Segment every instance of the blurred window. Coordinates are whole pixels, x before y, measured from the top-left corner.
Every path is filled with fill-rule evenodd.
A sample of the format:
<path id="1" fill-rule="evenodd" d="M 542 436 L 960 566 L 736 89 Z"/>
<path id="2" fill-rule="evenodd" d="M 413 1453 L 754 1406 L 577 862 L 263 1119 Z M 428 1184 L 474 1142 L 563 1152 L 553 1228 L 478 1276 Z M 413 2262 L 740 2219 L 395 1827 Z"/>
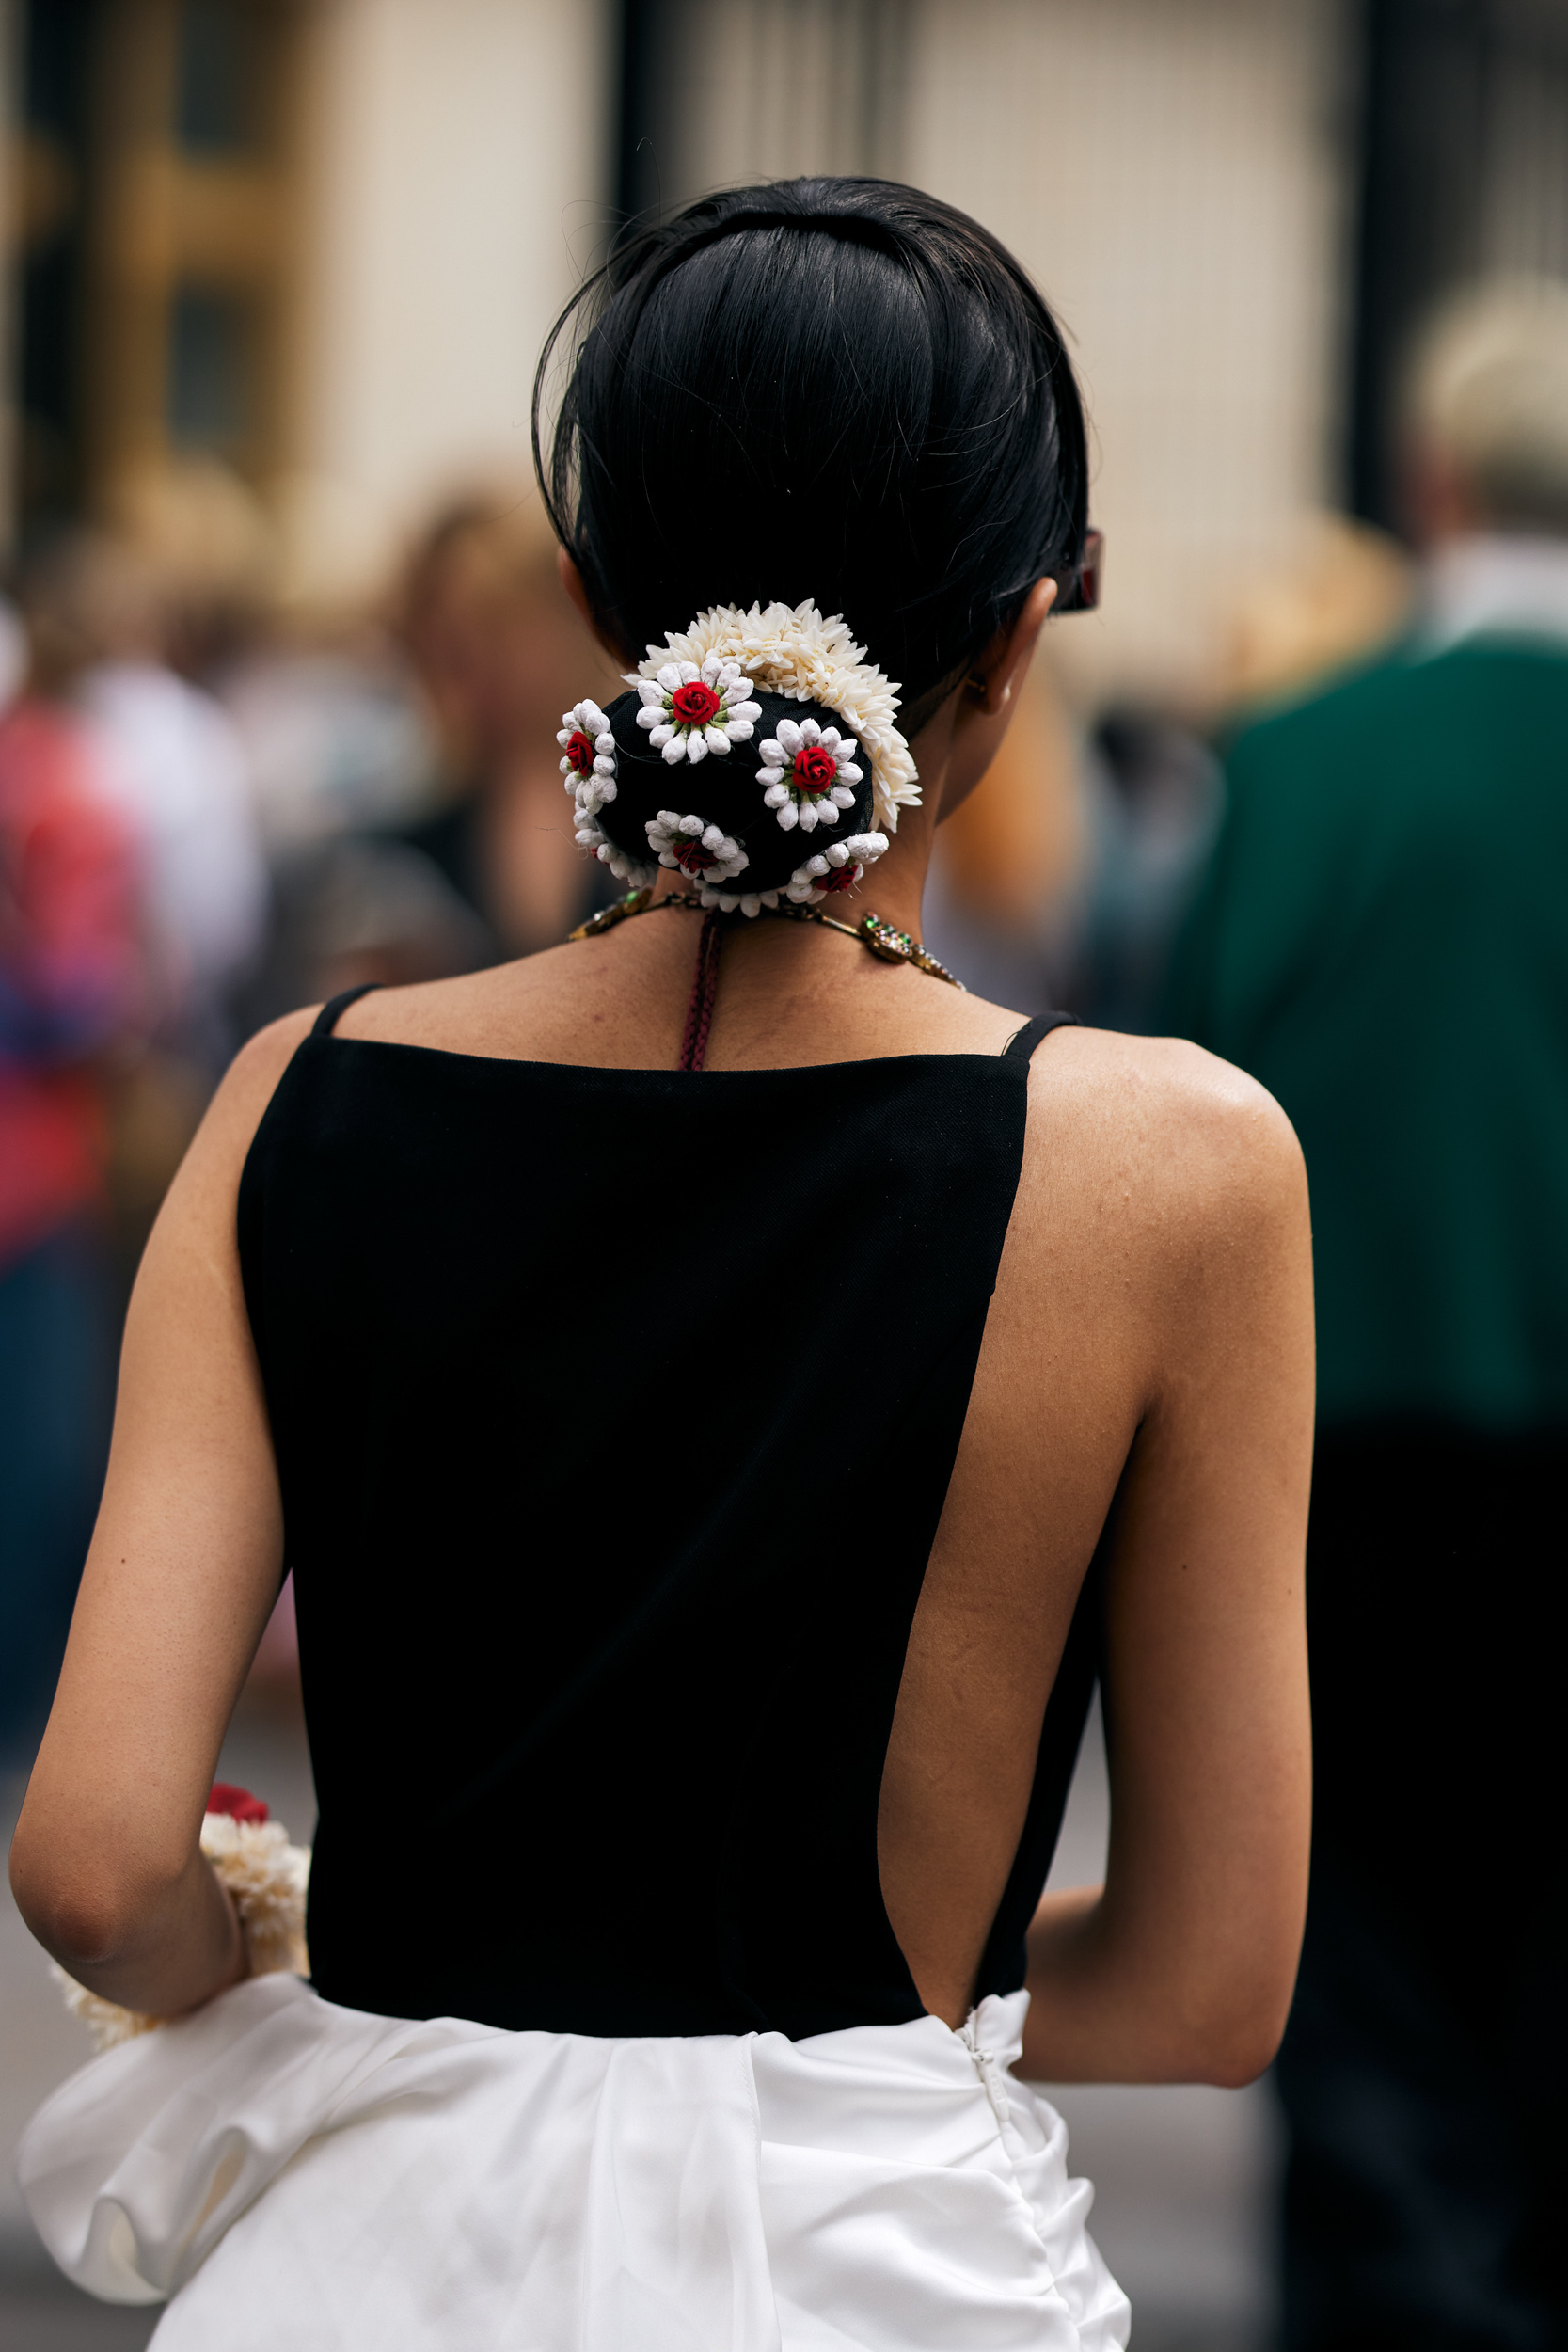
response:
<path id="1" fill-rule="evenodd" d="M 185 151 L 232 151 L 248 145 L 252 129 L 249 92 L 253 65 L 247 55 L 251 12 L 237 0 L 185 0 L 181 11 L 177 77 L 176 138 Z"/>
<path id="2" fill-rule="evenodd" d="M 20 246 L 17 503 L 22 524 L 124 511 L 182 453 L 202 450 L 262 490 L 290 467 L 293 421 L 289 401 L 300 250 L 300 127 L 317 29 L 325 12 L 314 0 L 23 0 L 23 116 L 15 167 L 14 241 Z"/>
<path id="3" fill-rule="evenodd" d="M 184 287 L 178 290 L 171 306 L 167 382 L 167 424 L 170 440 L 178 446 L 205 448 L 222 452 L 241 443 L 247 424 L 247 323 L 243 297 L 209 288 Z"/>

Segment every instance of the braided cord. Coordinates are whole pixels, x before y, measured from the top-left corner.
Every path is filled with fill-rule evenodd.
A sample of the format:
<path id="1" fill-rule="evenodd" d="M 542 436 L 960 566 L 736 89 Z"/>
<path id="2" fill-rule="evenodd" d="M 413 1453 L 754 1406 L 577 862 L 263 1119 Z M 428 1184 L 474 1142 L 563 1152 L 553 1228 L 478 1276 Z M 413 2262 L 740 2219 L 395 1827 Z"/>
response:
<path id="1" fill-rule="evenodd" d="M 679 1063 L 681 1071 L 697 1072 L 703 1070 L 715 1003 L 719 970 L 721 916 L 716 909 L 705 915 L 702 929 Z"/>

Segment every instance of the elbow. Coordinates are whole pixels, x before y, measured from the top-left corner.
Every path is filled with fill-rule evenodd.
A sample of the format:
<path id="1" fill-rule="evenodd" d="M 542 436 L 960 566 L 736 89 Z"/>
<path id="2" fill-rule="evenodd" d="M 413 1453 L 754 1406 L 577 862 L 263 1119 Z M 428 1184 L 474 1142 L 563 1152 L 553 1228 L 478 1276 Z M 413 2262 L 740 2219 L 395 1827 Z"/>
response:
<path id="1" fill-rule="evenodd" d="M 1215 2088 L 1235 2090 L 1247 2087 L 1265 2073 L 1277 2052 L 1284 2028 L 1230 2035 L 1214 2040 L 1203 2052 L 1200 2063 L 1187 2078 Z"/>
<path id="2" fill-rule="evenodd" d="M 1293 1980 L 1249 1985 L 1229 2000 L 1186 2021 L 1184 2061 L 1179 2078 L 1222 2089 L 1242 2089 L 1257 2080 L 1274 2060 L 1283 2037 L 1293 1989 Z"/>
<path id="3" fill-rule="evenodd" d="M 131 1939 L 141 1909 L 129 1888 L 117 1884 L 110 1873 L 79 1867 L 67 1857 L 42 1855 L 30 1849 L 19 1833 L 10 1854 L 9 1878 L 16 1907 L 34 1938 L 72 1975 L 114 1962 Z"/>

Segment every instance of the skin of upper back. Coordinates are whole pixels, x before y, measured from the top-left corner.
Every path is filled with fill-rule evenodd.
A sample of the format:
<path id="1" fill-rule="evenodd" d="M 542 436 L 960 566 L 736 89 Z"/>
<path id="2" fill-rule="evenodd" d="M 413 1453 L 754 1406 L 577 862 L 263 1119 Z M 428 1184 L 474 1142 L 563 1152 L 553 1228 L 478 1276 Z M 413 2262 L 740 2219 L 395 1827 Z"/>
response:
<path id="1" fill-rule="evenodd" d="M 1083 1576 L 1114 1505 L 1106 1613 L 1114 1827 L 1107 1888 L 1046 1901 L 1032 1939 L 1029 2072 L 1066 2077 L 1243 2080 L 1268 2060 L 1288 2007 L 1305 1899 L 1308 1772 L 1302 1572 L 1311 1407 L 1310 1287 L 1304 1180 L 1289 1125 L 1259 1088 L 1193 1046 L 1067 1029 L 1050 1036 L 1031 1064 L 1024 1164 L 958 1460 L 912 1631 L 884 1778 L 879 1854 L 887 1910 L 928 2010 L 958 2025 L 1024 1819 L 1041 1719 Z M 57 1704 L 12 1860 L 20 1901 L 66 1965 L 134 2006 L 179 2006 L 215 1988 L 175 1952 L 175 1897 L 225 1724 L 282 1567 L 276 1475 L 239 1281 L 233 1222 L 240 1172 L 260 1115 L 310 1021 L 302 1013 L 265 1031 L 241 1054 L 166 1205 L 132 1308 L 111 1476 Z M 657 909 L 603 935 L 461 980 L 370 995 L 341 1016 L 339 1035 L 481 1056 L 667 1070 L 676 1066 L 699 930 L 692 913 Z M 705 1066 L 720 1071 L 932 1053 L 999 1055 L 1022 1019 L 825 930 L 762 919 L 727 938 Z M 83 1787 L 140 1776 L 166 1790 L 162 1812 L 126 1839 L 125 1809 L 83 1804 Z M 142 1677 L 149 1613 L 174 1633 Z M 171 1921 L 159 1944 L 150 1885 Z"/>

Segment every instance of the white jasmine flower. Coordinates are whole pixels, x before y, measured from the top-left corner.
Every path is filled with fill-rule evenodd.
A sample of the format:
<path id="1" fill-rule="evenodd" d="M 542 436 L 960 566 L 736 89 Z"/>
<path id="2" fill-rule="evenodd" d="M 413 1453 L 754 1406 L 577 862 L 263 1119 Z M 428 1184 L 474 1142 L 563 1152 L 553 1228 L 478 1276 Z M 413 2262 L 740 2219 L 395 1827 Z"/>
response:
<path id="1" fill-rule="evenodd" d="M 564 753 L 560 765 L 568 791 L 574 795 L 579 817 L 585 812 L 591 816 L 617 796 L 615 740 L 607 716 L 592 699 L 585 699 L 564 713 L 558 739 Z"/>
<path id="2" fill-rule="evenodd" d="M 734 838 L 694 813 L 684 816 L 670 810 L 662 810 L 645 825 L 650 846 L 662 866 L 682 871 L 694 880 L 714 886 L 731 881 L 750 864 L 749 856 Z"/>
<path id="3" fill-rule="evenodd" d="M 593 813 L 584 811 L 579 805 L 575 838 L 580 846 L 590 850 L 610 872 L 635 888 L 646 887 L 657 879 L 657 867 L 633 858 L 608 838 Z"/>
<path id="4" fill-rule="evenodd" d="M 763 907 L 776 908 L 780 893 L 775 889 L 739 894 L 712 887 L 705 883 L 699 894 L 700 904 L 705 908 L 717 907 L 727 914 L 738 909 L 749 917 L 755 917 Z"/>
<path id="5" fill-rule="evenodd" d="M 895 724 L 899 691 L 878 667 L 864 661 L 864 647 L 855 644 L 842 615 L 826 619 L 809 599 L 794 609 L 779 601 L 744 612 L 733 606 L 716 607 L 698 616 L 686 632 L 670 635 L 663 649 L 651 646 L 632 684 L 655 680 L 661 669 L 673 664 L 704 665 L 711 658 L 736 663 L 752 684 L 794 700 L 814 702 L 837 713 L 871 761 L 876 822 L 890 834 L 896 829 L 899 808 L 920 803 L 918 777 L 907 742 Z"/>
<path id="6" fill-rule="evenodd" d="M 830 894 L 846 891 L 861 880 L 866 866 L 884 854 L 889 845 L 886 834 L 873 832 L 832 842 L 825 850 L 809 858 L 792 876 L 785 893 L 796 903 L 816 904 Z"/>
<path id="7" fill-rule="evenodd" d="M 711 656 L 698 661 L 664 660 L 653 674 L 628 674 L 627 682 L 636 688 L 641 703 L 636 723 L 649 732 L 650 743 L 673 765 L 688 759 L 694 765 L 709 755 L 725 755 L 735 742 L 750 739 L 762 710 L 749 696 L 749 688 L 739 663 Z"/>
<path id="8" fill-rule="evenodd" d="M 836 825 L 841 811 L 854 807 L 854 787 L 862 782 L 864 771 L 853 762 L 859 746 L 834 727 L 824 729 L 811 717 L 800 723 L 786 718 L 780 721 L 776 739 L 767 739 L 759 746 L 762 763 L 758 772 L 766 805 L 775 810 L 781 829 L 812 832 L 818 824 Z"/>

